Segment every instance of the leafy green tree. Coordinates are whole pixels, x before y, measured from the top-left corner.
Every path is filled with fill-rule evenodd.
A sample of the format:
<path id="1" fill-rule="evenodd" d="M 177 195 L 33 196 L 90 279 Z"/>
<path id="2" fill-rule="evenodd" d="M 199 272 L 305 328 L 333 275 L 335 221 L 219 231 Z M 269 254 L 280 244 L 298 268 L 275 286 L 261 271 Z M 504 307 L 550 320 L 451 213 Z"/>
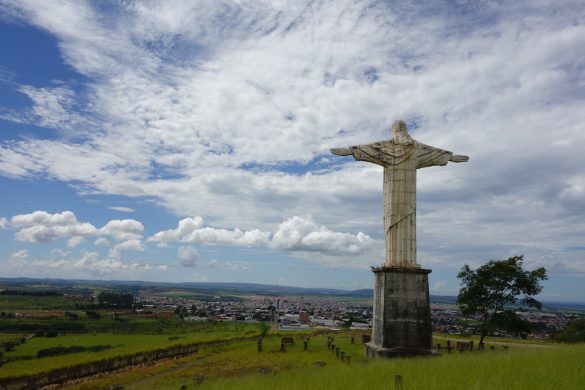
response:
<path id="1" fill-rule="evenodd" d="M 563 342 L 585 342 L 585 318 L 580 320 L 572 321 L 563 329 L 558 332 L 554 337 L 555 340 Z"/>
<path id="2" fill-rule="evenodd" d="M 463 266 L 457 277 L 462 281 L 457 301 L 463 316 L 478 315 L 481 322 L 480 329 L 480 344 L 483 344 L 484 337 L 498 328 L 510 330 L 518 332 L 527 330 L 529 324 L 518 316 L 515 312 L 507 307 L 511 305 L 518 304 L 534 307 L 540 310 L 542 305 L 533 297 L 540 293 L 542 289 L 540 282 L 547 279 L 546 270 L 542 267 L 532 271 L 523 270 L 523 256 L 515 256 L 505 260 L 492 260 L 473 271 L 468 265 Z"/>
<path id="3" fill-rule="evenodd" d="M 97 297 L 101 307 L 111 307 L 128 308 L 132 308 L 134 301 L 134 295 L 130 293 L 112 291 L 114 292 L 100 292 Z"/>
<path id="4" fill-rule="evenodd" d="M 260 333 L 262 337 L 265 337 L 268 333 L 270 330 L 271 326 L 266 322 L 261 322 L 260 325 Z"/>

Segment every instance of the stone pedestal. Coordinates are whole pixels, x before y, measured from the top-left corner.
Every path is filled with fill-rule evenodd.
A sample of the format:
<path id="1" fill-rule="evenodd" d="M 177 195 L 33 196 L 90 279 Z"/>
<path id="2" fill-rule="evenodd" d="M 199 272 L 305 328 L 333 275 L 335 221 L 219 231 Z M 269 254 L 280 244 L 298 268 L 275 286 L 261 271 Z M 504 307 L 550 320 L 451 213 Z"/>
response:
<path id="1" fill-rule="evenodd" d="M 384 267 L 372 268 L 375 278 L 372 340 L 364 345 L 369 357 L 402 357 L 433 354 L 432 337 L 432 330 L 429 295 L 428 275 L 432 270 L 416 268 Z"/>

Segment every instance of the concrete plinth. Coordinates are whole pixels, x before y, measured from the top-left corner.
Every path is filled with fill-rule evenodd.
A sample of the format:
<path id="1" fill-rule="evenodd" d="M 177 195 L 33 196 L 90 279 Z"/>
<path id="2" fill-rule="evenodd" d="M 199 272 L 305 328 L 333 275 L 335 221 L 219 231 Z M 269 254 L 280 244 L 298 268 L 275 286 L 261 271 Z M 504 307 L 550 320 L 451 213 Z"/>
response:
<path id="1" fill-rule="evenodd" d="M 369 357 L 402 357 L 433 354 L 432 337 L 432 328 L 429 296 L 428 275 L 432 270 L 416 268 L 382 267 L 376 268 L 372 267 L 375 278 L 372 340 L 364 345 Z"/>

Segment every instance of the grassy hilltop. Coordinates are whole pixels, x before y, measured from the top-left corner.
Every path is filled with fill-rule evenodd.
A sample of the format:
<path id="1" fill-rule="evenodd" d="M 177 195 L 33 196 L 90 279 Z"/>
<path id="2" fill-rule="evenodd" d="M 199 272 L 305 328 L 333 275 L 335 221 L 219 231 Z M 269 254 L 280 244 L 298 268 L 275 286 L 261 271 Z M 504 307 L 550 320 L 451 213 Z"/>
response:
<path id="1" fill-rule="evenodd" d="M 582 368 L 585 346 L 511 344 L 507 351 L 500 344 L 493 350 L 460 353 L 455 351 L 432 358 L 418 358 L 368 361 L 363 353 L 363 346 L 358 342 L 350 344 L 350 334 L 335 334 L 335 342 L 343 351 L 352 356 L 351 363 L 343 362 L 327 349 L 327 333 L 311 337 L 308 351 L 303 351 L 302 336 L 296 335 L 294 345 L 286 347 L 286 352 L 280 352 L 280 336 L 270 336 L 264 341 L 263 352 L 257 352 L 257 345 L 255 341 L 238 342 L 218 347 L 202 348 L 198 354 L 180 359 L 160 362 L 151 366 L 132 369 L 66 386 L 71 389 L 96 389 L 116 385 L 129 389 L 324 389 L 395 389 L 395 375 L 401 375 L 403 389 L 585 389 L 585 374 Z"/>
<path id="2" fill-rule="evenodd" d="M 167 348 L 199 344 L 198 353 L 133 362 L 114 371 L 66 382 L 58 387 L 69 389 L 103 389 L 108 387 L 130 389 L 394 389 L 585 389 L 585 372 L 583 368 L 585 344 L 567 345 L 550 341 L 490 338 L 485 351 L 462 352 L 441 350 L 441 355 L 431 358 L 368 360 L 360 337 L 365 331 L 315 329 L 303 332 L 270 332 L 263 323 L 219 322 L 192 322 L 181 319 L 172 307 L 163 306 L 150 313 L 129 308 L 100 306 L 91 297 L 105 288 L 68 287 L 68 295 L 47 295 L 48 288 L 45 283 L 39 290 L 32 288 L 0 296 L 0 389 L 3 380 L 40 374 L 59 369 L 76 369 L 85 365 L 131 357 Z M 327 348 L 327 337 L 335 337 L 334 342 L 352 361 L 343 361 Z M 183 290 L 171 290 L 172 294 L 151 290 L 144 296 L 161 296 L 186 295 Z M 282 336 L 294 337 L 294 344 L 286 346 L 286 351 L 280 351 Z M 436 334 L 434 343 L 446 344 L 447 336 Z M 261 352 L 258 351 L 257 336 L 265 334 Z M 396 375 L 401 377 L 402 386 L 395 386 Z M 206 298 L 206 293 L 195 291 L 194 296 Z M 230 291 L 222 297 L 233 299 L 234 291 Z M 304 350 L 303 341 L 308 337 L 308 350 Z M 58 286 L 55 291 L 63 292 L 63 286 Z"/>

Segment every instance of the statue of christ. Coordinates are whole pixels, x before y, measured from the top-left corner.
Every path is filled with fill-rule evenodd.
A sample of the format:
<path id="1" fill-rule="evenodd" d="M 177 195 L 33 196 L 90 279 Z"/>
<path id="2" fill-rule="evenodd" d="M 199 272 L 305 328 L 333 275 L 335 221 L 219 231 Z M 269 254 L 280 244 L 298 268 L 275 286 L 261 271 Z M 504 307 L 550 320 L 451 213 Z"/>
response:
<path id="1" fill-rule="evenodd" d="M 391 267 L 402 267 L 419 268 L 416 259 L 416 170 L 420 168 L 446 165 L 449 161 L 458 163 L 468 161 L 469 156 L 455 155 L 451 152 L 423 144 L 415 140 L 409 135 L 404 121 L 398 120 L 392 124 L 392 136 L 390 140 L 355 146 L 347 148 L 331 148 L 331 153 L 342 156 L 352 155 L 355 160 L 373 163 L 384 167 L 383 194 L 383 217 L 385 236 L 385 255 L 384 266 Z"/>

